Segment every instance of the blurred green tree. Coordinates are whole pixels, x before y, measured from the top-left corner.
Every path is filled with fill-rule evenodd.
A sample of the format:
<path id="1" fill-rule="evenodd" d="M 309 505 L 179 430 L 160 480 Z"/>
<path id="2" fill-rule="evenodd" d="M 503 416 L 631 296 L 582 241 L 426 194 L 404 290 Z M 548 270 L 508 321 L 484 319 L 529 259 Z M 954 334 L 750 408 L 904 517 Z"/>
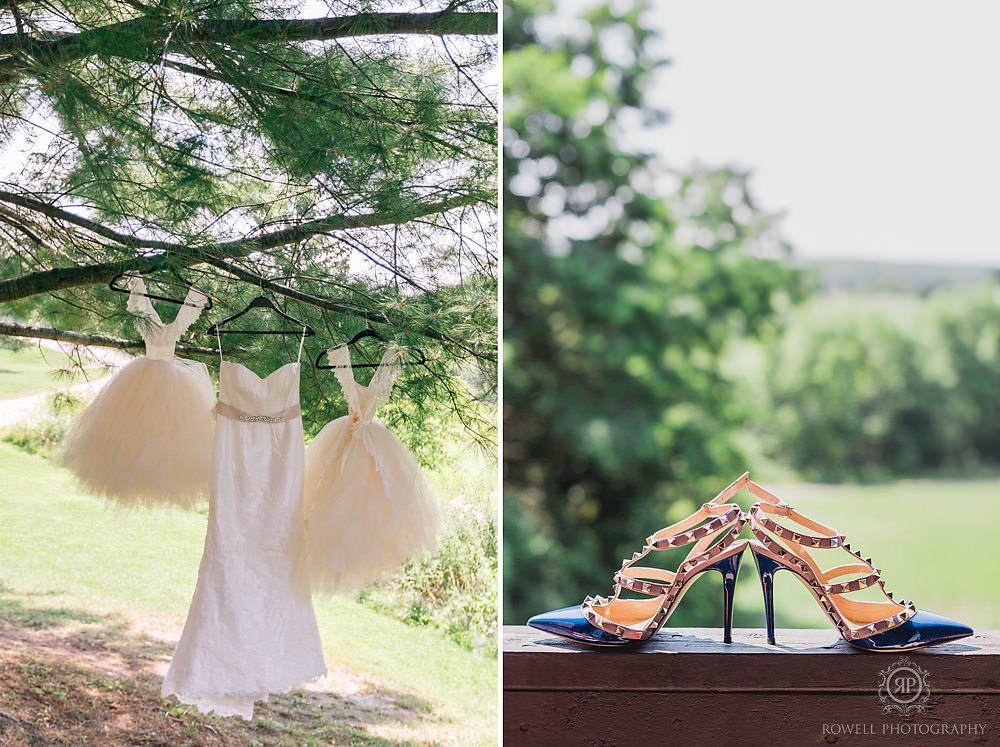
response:
<path id="1" fill-rule="evenodd" d="M 504 328 L 505 620 L 515 624 L 536 611 L 574 603 L 588 593 L 604 593 L 618 561 L 669 520 L 684 516 L 739 474 L 745 463 L 733 435 L 749 411 L 735 399 L 721 360 L 731 339 L 765 332 L 780 309 L 799 294 L 798 274 L 772 259 L 786 256 L 788 249 L 775 231 L 773 218 L 756 208 L 748 193 L 747 174 L 725 169 L 670 170 L 631 141 L 640 129 L 663 123 L 665 115 L 645 104 L 646 88 L 663 63 L 660 43 L 644 21 L 649 5 L 641 1 L 595 5 L 579 16 L 555 15 L 550 0 L 517 1 L 504 6 Z M 677 619 L 686 624 L 705 622 L 710 606 L 686 602 Z"/>
<path id="2" fill-rule="evenodd" d="M 889 479 L 1000 463 L 1000 428 L 994 415 L 1000 407 L 1000 311 L 995 284 L 976 289 L 943 288 L 930 298 L 856 293 L 822 297 L 799 309 L 780 337 L 769 346 L 762 380 L 773 415 L 756 430 L 769 442 L 770 452 L 806 478 L 830 481 Z"/>
<path id="3" fill-rule="evenodd" d="M 996 417 L 1000 409 L 1000 286 L 994 281 L 974 293 L 962 295 L 958 303 L 941 303 L 937 318 L 937 330 L 942 349 L 950 365 L 950 406 L 942 416 L 949 419 L 953 428 L 960 428 L 964 448 L 956 462 L 1000 465 L 1000 420 Z"/>
<path id="4" fill-rule="evenodd" d="M 947 387 L 928 370 L 929 345 L 879 309 L 866 309 L 859 299 L 856 307 L 825 304 L 801 311 L 778 342 L 770 348 L 766 379 L 775 415 L 764 426 L 777 432 L 775 454 L 807 478 L 825 480 L 885 478 L 893 474 L 908 474 L 941 465 L 950 456 L 952 431 L 945 410 Z"/>

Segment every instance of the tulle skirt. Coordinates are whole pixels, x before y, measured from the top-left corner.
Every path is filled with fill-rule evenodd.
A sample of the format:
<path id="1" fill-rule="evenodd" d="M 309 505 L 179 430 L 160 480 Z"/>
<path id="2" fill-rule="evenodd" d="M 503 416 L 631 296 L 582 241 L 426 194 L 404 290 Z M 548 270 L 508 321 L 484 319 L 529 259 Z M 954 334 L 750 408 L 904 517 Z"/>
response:
<path id="1" fill-rule="evenodd" d="M 341 592 L 354 590 L 396 569 L 409 559 L 434 548 L 438 532 L 439 520 L 437 507 L 423 480 L 415 457 L 394 434 L 377 422 L 358 422 L 348 415 L 329 423 L 306 450 L 304 497 L 306 514 L 306 537 L 300 559 L 315 591 Z"/>
<path id="2" fill-rule="evenodd" d="M 190 508 L 208 495 L 212 463 L 214 422 L 214 390 L 205 364 L 178 359 L 165 360 L 140 357 L 128 364 L 103 389 L 70 429 L 63 446 L 62 461 L 77 477 L 85 489 L 126 507 L 163 504 Z"/>

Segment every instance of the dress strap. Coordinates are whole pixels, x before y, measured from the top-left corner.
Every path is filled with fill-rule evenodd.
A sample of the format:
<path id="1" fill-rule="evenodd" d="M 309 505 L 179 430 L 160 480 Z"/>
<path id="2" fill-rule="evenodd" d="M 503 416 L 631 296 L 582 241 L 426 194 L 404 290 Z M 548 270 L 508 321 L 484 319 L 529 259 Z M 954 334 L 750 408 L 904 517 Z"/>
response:
<path id="1" fill-rule="evenodd" d="M 306 335 L 307 328 L 303 325 L 302 333 L 300 337 L 300 345 L 298 351 L 297 363 L 301 363 L 301 357 L 305 339 Z"/>
<path id="2" fill-rule="evenodd" d="M 404 350 L 395 344 L 389 344 L 383 354 L 380 364 L 372 378 L 368 388 L 374 400 L 374 407 L 379 408 L 389 400 L 395 382 L 402 372 Z"/>
<path id="3" fill-rule="evenodd" d="M 221 344 L 221 334 L 219 330 L 217 324 L 215 330 L 216 333 L 219 353 L 220 359 L 220 364 L 223 358 L 223 354 Z"/>
<path id="4" fill-rule="evenodd" d="M 164 325 L 159 315 L 156 311 L 147 295 L 147 289 L 143 277 L 137 273 L 129 273 L 127 277 L 130 287 L 130 291 L 127 303 L 127 310 L 138 317 L 147 325 L 151 324 L 156 328 L 162 328 Z"/>

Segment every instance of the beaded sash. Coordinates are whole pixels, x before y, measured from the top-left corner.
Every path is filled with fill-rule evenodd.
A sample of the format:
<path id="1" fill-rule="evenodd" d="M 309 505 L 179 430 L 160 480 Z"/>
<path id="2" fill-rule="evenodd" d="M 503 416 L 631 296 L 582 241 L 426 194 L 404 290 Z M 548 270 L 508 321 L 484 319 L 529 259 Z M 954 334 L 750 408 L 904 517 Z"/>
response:
<path id="1" fill-rule="evenodd" d="M 298 404 L 293 405 L 273 415 L 260 415 L 247 413 L 227 403 L 219 402 L 215 406 L 214 411 L 216 415 L 220 415 L 237 421 L 249 423 L 261 423 L 274 424 L 288 421 L 301 416 L 301 410 Z"/>

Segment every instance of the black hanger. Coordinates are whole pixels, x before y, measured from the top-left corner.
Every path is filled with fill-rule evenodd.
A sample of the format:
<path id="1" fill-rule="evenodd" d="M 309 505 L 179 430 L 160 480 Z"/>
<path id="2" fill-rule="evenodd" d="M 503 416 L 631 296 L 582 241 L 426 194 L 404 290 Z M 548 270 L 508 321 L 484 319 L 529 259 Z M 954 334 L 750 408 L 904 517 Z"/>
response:
<path id="1" fill-rule="evenodd" d="M 281 310 L 269 296 L 261 294 L 256 297 L 241 311 L 236 314 L 211 325 L 206 331 L 207 334 L 231 334 L 264 335 L 315 336 L 315 331 L 311 326 Z M 253 308 L 265 308 L 275 312 L 284 319 L 296 325 L 299 329 L 291 330 L 273 330 L 257 329 L 233 330 L 221 329 L 221 327 L 241 317 Z"/>
<path id="2" fill-rule="evenodd" d="M 374 329 L 365 329 L 357 333 L 357 334 L 344 344 L 350 346 L 362 339 L 366 337 L 371 337 L 381 341 L 385 341 L 384 337 Z M 327 355 L 327 351 L 323 350 L 317 357 L 314 365 L 316 369 L 329 370 L 340 368 L 346 368 L 349 366 L 328 365 L 321 362 L 323 358 Z M 402 365 L 410 365 L 425 364 L 427 360 L 422 351 L 418 348 L 409 348 L 407 349 L 417 354 L 420 358 L 410 361 L 405 361 Z M 358 368 L 377 368 L 381 363 L 353 363 L 349 367 L 353 369 Z"/>
<path id="3" fill-rule="evenodd" d="M 195 304 L 188 302 L 186 298 L 179 299 L 155 294 L 147 292 L 141 295 L 154 300 L 162 301 L 179 305 L 189 305 L 194 306 Z M 131 294 L 133 289 L 119 285 L 118 282 L 130 272 L 122 272 L 117 275 L 110 281 L 108 286 L 110 290 L 121 293 L 127 294 Z M 171 275 L 185 288 L 190 288 L 194 285 L 182 276 L 173 268 L 169 268 Z M 206 311 L 213 309 L 213 304 L 211 296 L 200 288 L 196 288 L 207 300 L 203 310 Z M 146 271 L 146 274 L 161 271 L 164 267 L 157 267 Z"/>

